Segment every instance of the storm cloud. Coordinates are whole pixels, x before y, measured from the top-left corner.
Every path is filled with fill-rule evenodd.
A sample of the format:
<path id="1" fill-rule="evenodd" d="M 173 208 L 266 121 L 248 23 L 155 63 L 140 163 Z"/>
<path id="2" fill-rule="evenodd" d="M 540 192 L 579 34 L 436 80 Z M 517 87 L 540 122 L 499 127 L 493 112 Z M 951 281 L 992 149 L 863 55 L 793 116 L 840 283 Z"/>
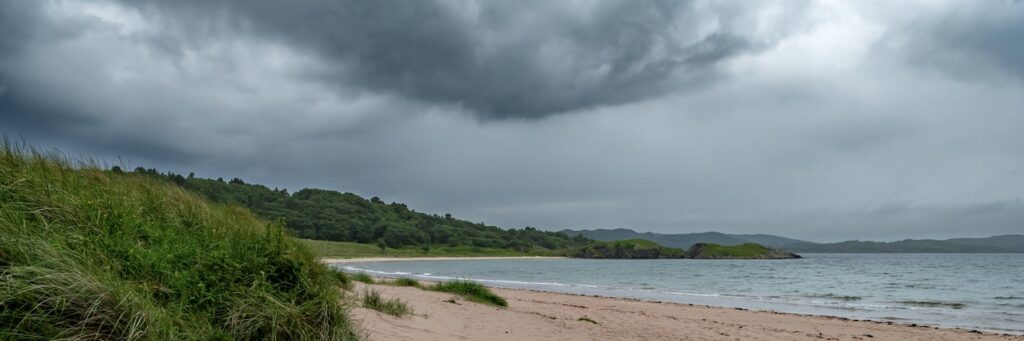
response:
<path id="1" fill-rule="evenodd" d="M 1022 2 L 921 2 L 764 1 L 753 3 L 698 1 L 294 1 L 285 6 L 275 1 L 65 1 L 0 1 L 0 133 L 68 153 L 206 177 L 232 177 L 294 190 L 306 187 L 329 188 L 406 203 L 418 211 L 445 213 L 507 227 L 574 228 L 633 228 L 639 231 L 769 233 L 814 240 L 932 238 L 1020 233 L 1024 222 L 1024 113 L 1024 56 L 1014 38 L 1021 35 Z"/>
<path id="2" fill-rule="evenodd" d="M 315 53 L 329 64 L 329 71 L 311 77 L 374 91 L 393 94 L 427 102 L 463 107 L 482 119 L 530 119 L 606 105 L 621 104 L 656 96 L 685 85 L 700 85 L 716 80 L 715 66 L 722 60 L 771 45 L 771 39 L 753 36 L 752 30 L 737 23 L 749 14 L 743 9 L 720 10 L 690 1 L 664 1 L 660 0 L 583 2 L 517 1 L 340 1 L 314 0 L 283 6 L 277 0 L 243 1 L 127 1 L 123 4 L 140 8 L 146 17 L 169 22 L 179 31 L 177 35 L 153 37 L 154 44 L 167 46 L 168 52 L 177 55 L 197 36 L 252 35 L 276 40 L 295 48 Z"/>

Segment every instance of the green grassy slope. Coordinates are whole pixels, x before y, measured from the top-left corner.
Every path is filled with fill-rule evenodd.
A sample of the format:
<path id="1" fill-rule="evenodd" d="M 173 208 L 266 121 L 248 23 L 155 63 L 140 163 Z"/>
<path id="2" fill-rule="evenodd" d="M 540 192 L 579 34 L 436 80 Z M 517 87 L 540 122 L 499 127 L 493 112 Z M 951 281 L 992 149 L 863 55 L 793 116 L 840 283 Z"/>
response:
<path id="1" fill-rule="evenodd" d="M 589 241 L 584 238 L 571 238 L 561 233 L 540 230 L 533 228 L 509 229 L 463 220 L 447 215 L 427 214 L 415 211 L 398 202 L 386 203 L 375 196 L 367 199 L 355 194 L 319 189 L 303 189 L 290 194 L 286 190 L 248 183 L 236 178 L 229 181 L 199 178 L 190 174 L 188 177 L 140 167 L 130 173 L 165 180 L 201 194 L 213 202 L 237 204 L 248 208 L 261 217 L 268 220 L 283 219 L 286 228 L 299 238 L 368 244 L 383 244 L 390 248 L 412 248 L 426 246 L 434 248 L 464 246 L 482 248 L 515 250 L 519 252 L 541 252 L 580 245 Z M 111 172 L 124 172 L 119 168 L 113 168 Z"/>
<path id="2" fill-rule="evenodd" d="M 679 249 L 663 247 L 654 242 L 641 239 L 602 242 L 593 242 L 588 245 L 578 248 L 569 252 L 569 256 L 583 258 L 603 259 L 607 258 L 622 259 L 648 259 L 671 258 L 684 258 L 685 256 L 683 251 Z"/>
<path id="3" fill-rule="evenodd" d="M 701 259 L 776 259 L 799 258 L 799 256 L 786 251 L 770 248 L 754 243 L 747 243 L 739 245 L 728 246 L 706 243 L 699 243 L 690 247 L 686 253 L 688 258 Z"/>
<path id="4" fill-rule="evenodd" d="M 355 258 L 378 257 L 479 257 L 530 256 L 565 256 L 565 250 L 536 249 L 524 251 L 518 251 L 513 249 L 493 248 L 485 248 L 461 245 L 452 247 L 443 245 L 437 246 L 406 247 L 382 249 L 377 245 L 348 242 L 338 242 L 317 240 L 299 239 L 300 242 L 304 244 L 318 256 L 325 258 Z"/>
<path id="5" fill-rule="evenodd" d="M 0 339 L 257 339 L 351 339 L 356 337 L 331 272 L 298 242 L 285 236 L 282 227 L 261 222 L 247 210 L 236 206 L 211 204 L 173 184 L 143 176 L 114 174 L 90 166 L 74 167 L 62 157 L 21 150 L 5 142 L 0 154 Z"/>

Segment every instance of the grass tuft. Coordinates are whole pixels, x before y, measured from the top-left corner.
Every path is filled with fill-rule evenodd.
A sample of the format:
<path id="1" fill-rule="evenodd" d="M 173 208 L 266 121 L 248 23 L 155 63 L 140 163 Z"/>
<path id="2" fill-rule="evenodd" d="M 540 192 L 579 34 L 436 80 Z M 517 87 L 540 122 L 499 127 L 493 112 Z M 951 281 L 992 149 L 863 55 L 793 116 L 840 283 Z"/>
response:
<path id="1" fill-rule="evenodd" d="M 447 281 L 449 282 L 438 283 L 428 288 L 431 290 L 456 294 L 470 301 L 502 307 L 507 307 L 508 303 L 504 298 L 494 293 L 481 284 L 470 281 L 462 280 Z"/>
<path id="2" fill-rule="evenodd" d="M 364 289 L 362 297 L 363 307 L 398 317 L 402 317 L 407 315 L 411 315 L 413 311 L 406 303 L 396 298 L 387 299 L 383 298 L 378 290 Z"/>
<path id="3" fill-rule="evenodd" d="M 152 339 L 320 339 L 337 340 L 357 338 L 337 287 L 338 279 L 300 243 L 284 234 L 281 224 L 261 221 L 247 210 L 233 205 L 213 204 L 171 183 L 143 176 L 105 171 L 94 162 L 74 162 L 60 154 L 13 144 L 5 140 L 0 151 L 0 339 L 106 339 L 129 340 Z"/>
<path id="4" fill-rule="evenodd" d="M 342 271 L 332 268 L 330 268 L 332 274 L 338 286 L 345 290 L 351 290 L 353 286 L 353 279 L 351 278 L 347 274 Z"/>
<path id="5" fill-rule="evenodd" d="M 389 284 L 399 286 L 420 287 L 420 283 L 417 280 L 409 278 L 399 278 L 391 282 L 389 282 Z"/>
<path id="6" fill-rule="evenodd" d="M 356 273 L 352 275 L 352 280 L 360 282 L 367 284 L 375 284 L 375 280 L 371 277 L 368 275 L 364 273 Z"/>
<path id="7" fill-rule="evenodd" d="M 599 323 L 585 315 L 583 316 L 578 318 L 577 321 L 579 321 L 588 322 L 596 325 Z"/>

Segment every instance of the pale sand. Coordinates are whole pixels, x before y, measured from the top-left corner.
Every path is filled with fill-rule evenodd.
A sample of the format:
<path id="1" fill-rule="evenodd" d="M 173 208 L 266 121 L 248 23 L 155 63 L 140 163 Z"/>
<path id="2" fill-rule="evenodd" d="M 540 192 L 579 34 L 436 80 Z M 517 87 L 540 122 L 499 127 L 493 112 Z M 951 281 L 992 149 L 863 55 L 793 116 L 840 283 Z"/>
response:
<path id="1" fill-rule="evenodd" d="M 329 264 L 360 263 L 365 262 L 385 262 L 408 261 L 448 260 L 497 260 L 520 259 L 563 259 L 567 257 L 524 256 L 505 256 L 503 257 L 403 257 L 384 257 L 362 258 L 322 258 L 321 262 Z"/>
<path id="2" fill-rule="evenodd" d="M 371 285 L 386 298 L 396 297 L 407 302 L 415 311 L 415 316 L 399 318 L 363 308 L 352 308 L 352 314 L 370 340 L 1024 340 L 1024 337 L 975 332 L 959 329 L 948 329 L 850 320 L 833 317 L 801 315 L 600 297 L 595 297 L 514 289 L 492 289 L 509 301 L 509 308 L 499 308 L 466 301 L 451 294 L 427 291 L 416 288 L 379 285 Z M 358 283 L 354 292 L 361 293 L 366 284 Z M 585 315 L 599 324 L 577 320 Z M 457 304 L 444 302 L 455 297 Z"/>

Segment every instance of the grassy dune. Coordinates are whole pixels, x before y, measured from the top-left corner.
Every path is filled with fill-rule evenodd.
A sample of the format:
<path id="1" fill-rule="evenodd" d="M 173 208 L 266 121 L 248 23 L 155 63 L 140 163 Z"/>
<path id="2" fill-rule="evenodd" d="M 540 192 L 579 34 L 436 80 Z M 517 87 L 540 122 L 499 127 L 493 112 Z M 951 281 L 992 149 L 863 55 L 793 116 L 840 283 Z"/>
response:
<path id="1" fill-rule="evenodd" d="M 140 176 L 116 174 L 88 165 L 76 165 L 60 156 L 17 147 L 5 142 L 0 151 L 0 339 L 296 339 L 352 339 L 357 338 L 337 288 L 338 279 L 300 243 L 285 236 L 280 225 L 260 222 L 246 208 L 212 204 L 172 184 Z"/>

